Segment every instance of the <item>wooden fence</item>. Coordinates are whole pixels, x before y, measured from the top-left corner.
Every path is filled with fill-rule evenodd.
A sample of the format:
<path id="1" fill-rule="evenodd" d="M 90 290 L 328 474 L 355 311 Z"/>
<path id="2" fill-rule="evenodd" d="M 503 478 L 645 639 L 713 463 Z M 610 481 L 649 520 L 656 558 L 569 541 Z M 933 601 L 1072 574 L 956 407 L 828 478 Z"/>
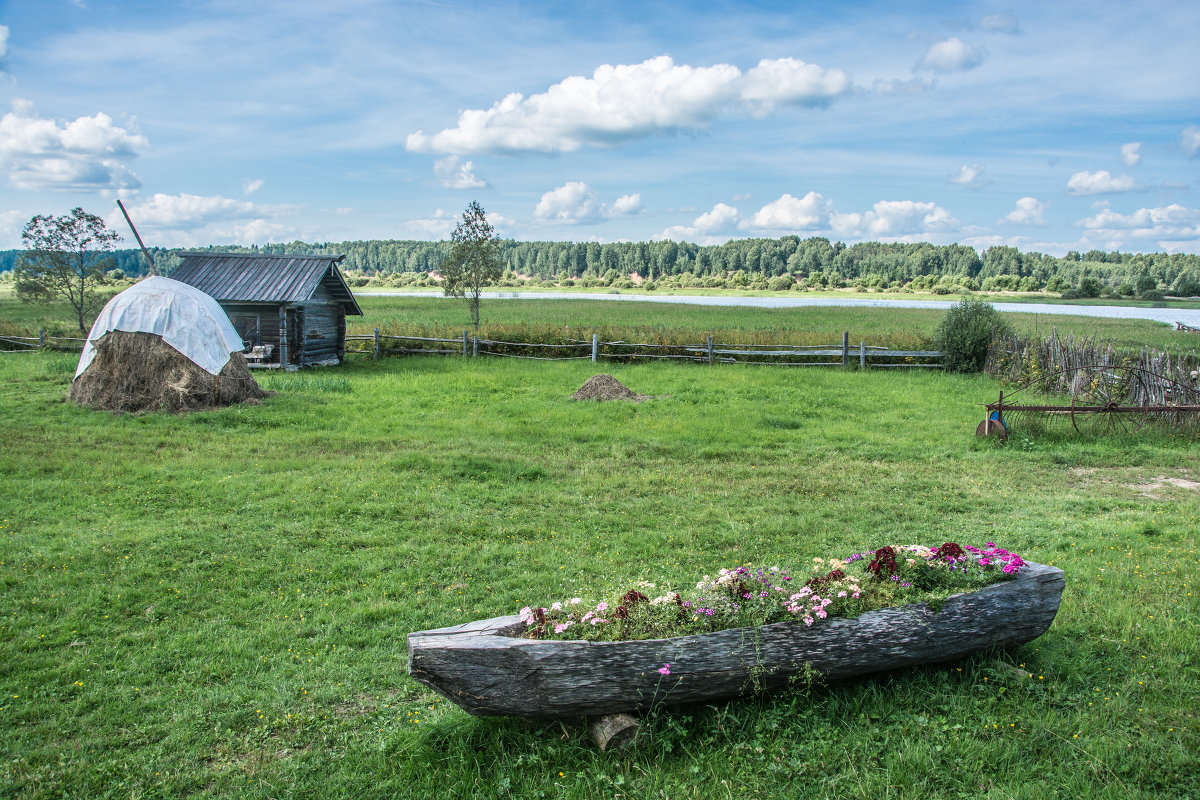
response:
<path id="1" fill-rule="evenodd" d="M 675 360 L 706 364 L 727 363 L 778 366 L 831 366 L 848 367 L 856 363 L 861 368 L 941 368 L 942 353 L 938 351 L 895 350 L 861 342 L 856 346 L 851 346 L 848 332 L 844 333 L 841 344 L 812 346 L 719 344 L 709 335 L 704 343 L 686 344 L 660 344 L 602 341 L 594 334 L 591 340 L 565 339 L 560 342 L 540 343 L 494 340 L 472 336 L 468 330 L 457 338 L 435 338 L 382 334 L 377 327 L 371 335 L 351 335 L 346 337 L 346 355 L 357 354 L 378 358 L 382 356 L 415 354 L 436 355 L 486 356 L 538 360 L 607 360 L 628 362 L 650 360 Z"/>
<path id="2" fill-rule="evenodd" d="M 0 354 L 8 354 L 24 352 L 35 352 L 46 349 L 70 351 L 81 351 L 87 338 L 47 336 L 44 330 L 40 330 L 38 337 L 23 337 L 4 335 L 0 335 Z"/>

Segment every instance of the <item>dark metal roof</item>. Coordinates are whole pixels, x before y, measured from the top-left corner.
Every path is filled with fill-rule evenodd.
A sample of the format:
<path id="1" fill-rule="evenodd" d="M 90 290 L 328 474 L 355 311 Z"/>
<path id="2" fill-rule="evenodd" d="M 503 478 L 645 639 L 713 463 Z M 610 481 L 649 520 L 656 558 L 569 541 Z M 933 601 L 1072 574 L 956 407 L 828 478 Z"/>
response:
<path id="1" fill-rule="evenodd" d="M 294 303 L 308 301 L 322 283 L 350 316 L 363 314 L 336 265 L 343 259 L 343 255 L 273 255 L 207 252 L 187 252 L 180 254 L 183 261 L 170 272 L 170 278 L 189 284 L 219 301 L 238 302 Z"/>

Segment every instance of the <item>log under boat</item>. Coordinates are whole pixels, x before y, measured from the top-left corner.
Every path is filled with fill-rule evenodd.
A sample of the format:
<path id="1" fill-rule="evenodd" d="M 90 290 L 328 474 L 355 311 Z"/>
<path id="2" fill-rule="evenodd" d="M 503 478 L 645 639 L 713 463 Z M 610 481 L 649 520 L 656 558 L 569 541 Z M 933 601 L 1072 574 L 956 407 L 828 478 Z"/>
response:
<path id="1" fill-rule="evenodd" d="M 1010 580 L 949 597 L 937 612 L 924 603 L 875 610 L 851 619 L 833 618 L 809 627 L 798 620 L 666 639 L 617 641 L 543 640 L 523 638 L 524 625 L 517 614 L 408 634 L 409 674 L 473 714 L 546 718 L 642 711 L 660 705 L 710 701 L 781 686 L 808 671 L 830 680 L 960 658 L 978 650 L 1000 649 L 1029 642 L 1046 631 L 1057 613 L 1065 580 L 1062 569 L 1029 562 Z M 669 663 L 669 675 L 658 672 Z"/>

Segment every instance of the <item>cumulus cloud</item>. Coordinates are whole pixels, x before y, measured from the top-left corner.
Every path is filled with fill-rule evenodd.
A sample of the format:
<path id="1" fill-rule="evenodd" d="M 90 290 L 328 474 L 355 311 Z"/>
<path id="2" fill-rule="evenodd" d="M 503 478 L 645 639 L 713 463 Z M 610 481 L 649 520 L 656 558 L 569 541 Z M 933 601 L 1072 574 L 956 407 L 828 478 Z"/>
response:
<path id="1" fill-rule="evenodd" d="M 427 217 L 409 220 L 404 224 L 410 229 L 418 233 L 420 238 L 435 240 L 448 238 L 453 231 L 458 219 L 452 214 L 438 207 L 435 212 Z"/>
<path id="2" fill-rule="evenodd" d="M 724 203 L 717 203 L 712 209 L 696 218 L 690 226 L 671 226 L 653 238 L 660 240 L 690 241 L 702 244 L 714 244 L 728 240 L 733 234 L 740 219 L 740 214 L 737 208 Z"/>
<path id="3" fill-rule="evenodd" d="M 986 16 L 982 19 L 981 23 L 982 29 L 994 32 L 1012 34 L 1014 35 L 1022 32 L 1017 17 L 1012 12 L 1006 12 L 998 14 Z"/>
<path id="4" fill-rule="evenodd" d="M 60 124 L 54 120 L 39 117 L 30 101 L 17 99 L 12 102 L 12 111 L 0 118 L 0 168 L 8 171 L 11 184 L 18 189 L 49 189 L 83 191 L 137 188 L 141 183 L 125 164 L 150 146 L 145 137 L 113 124 L 112 118 L 103 113 Z"/>
<path id="5" fill-rule="evenodd" d="M 982 48 L 971 46 L 955 36 L 947 40 L 933 44 L 918 61 L 914 68 L 916 70 L 949 73 L 967 71 L 980 65 L 983 61 L 985 52 Z"/>
<path id="6" fill-rule="evenodd" d="M 751 217 L 739 226 L 744 229 L 771 231 L 811 231 L 826 228 L 829 223 L 830 204 L 819 193 L 811 191 L 802 198 L 798 198 L 786 193 L 776 200 L 764 206 Z"/>
<path id="7" fill-rule="evenodd" d="M 978 188 L 982 186 L 986 183 L 982 176 L 986 168 L 979 165 L 963 165 L 958 172 L 948 178 L 949 182 L 955 184 L 971 188 Z"/>
<path id="8" fill-rule="evenodd" d="M 1080 220 L 1077 224 L 1086 229 L 1086 237 L 1093 240 L 1101 240 L 1110 244 L 1122 245 L 1133 240 L 1153 241 L 1165 248 L 1167 243 L 1185 241 L 1200 242 L 1200 210 L 1176 204 L 1157 208 L 1143 208 L 1127 215 L 1105 208 L 1100 209 L 1096 215 Z"/>
<path id="9" fill-rule="evenodd" d="M 277 219 L 294 210 L 291 206 L 261 204 L 219 196 L 203 196 L 184 193 L 173 195 L 158 193 L 148 198 L 127 203 L 130 214 L 146 238 L 157 245 L 171 247 L 204 245 L 214 242 L 229 242 L 243 244 L 260 244 L 272 241 L 283 241 L 296 236 L 295 228 Z M 124 225 L 123 216 L 115 210 L 108 221 L 113 226 Z"/>
<path id="10" fill-rule="evenodd" d="M 961 224 L 945 209 L 931 202 L 907 201 L 880 201 L 875 203 L 870 211 L 862 213 L 831 213 L 830 225 L 834 233 L 841 238 L 860 239 L 902 240 L 917 239 L 932 233 L 954 230 Z"/>
<path id="11" fill-rule="evenodd" d="M 265 183 L 263 179 L 254 179 L 252 180 L 245 180 L 243 183 L 243 195 L 249 195 L 258 191 Z"/>
<path id="12" fill-rule="evenodd" d="M 1121 145 L 1120 150 L 1123 163 L 1128 166 L 1135 166 L 1139 164 L 1141 160 L 1141 155 L 1140 151 L 1142 142 L 1132 142 Z"/>
<path id="13" fill-rule="evenodd" d="M 443 187 L 454 189 L 467 189 L 486 188 L 489 184 L 474 174 L 473 161 L 462 161 L 456 156 L 452 155 L 434 162 L 434 173 Z"/>
<path id="14" fill-rule="evenodd" d="M 824 106 L 852 90 L 851 81 L 841 69 L 827 69 L 792 58 L 764 59 L 745 73 L 730 63 L 699 67 L 676 63 L 666 55 L 630 65 L 601 65 L 590 77 L 572 76 L 533 96 L 511 93 L 488 109 L 461 110 L 457 126 L 429 135 L 420 130 L 406 137 L 408 151 L 466 154 L 482 152 L 526 152 L 557 153 L 574 151 L 585 145 L 609 146 L 663 132 L 704 128 L 724 111 L 762 117 L 781 105 Z"/>
<path id="15" fill-rule="evenodd" d="M 1016 201 L 1015 208 L 998 222 L 1002 223 L 1021 224 L 1043 226 L 1047 224 L 1045 220 L 1044 213 L 1048 205 L 1032 197 L 1023 197 Z"/>
<path id="16" fill-rule="evenodd" d="M 1195 157 L 1200 151 L 1200 126 L 1191 126 L 1182 131 L 1181 136 L 1181 144 L 1185 152 L 1188 157 Z"/>
<path id="17" fill-rule="evenodd" d="M 601 202 L 597 193 L 588 184 L 578 181 L 570 181 L 565 184 L 543 194 L 533 212 L 535 218 L 572 224 L 597 222 L 603 219 L 637 214 L 642 209 L 640 194 L 623 195 L 610 206 Z"/>
<path id="18" fill-rule="evenodd" d="M 1114 176 L 1106 170 L 1100 170 L 1096 172 L 1081 171 L 1073 174 L 1068 182 L 1067 193 L 1080 196 L 1131 191 L 1137 188 L 1134 178 L 1128 175 Z"/>

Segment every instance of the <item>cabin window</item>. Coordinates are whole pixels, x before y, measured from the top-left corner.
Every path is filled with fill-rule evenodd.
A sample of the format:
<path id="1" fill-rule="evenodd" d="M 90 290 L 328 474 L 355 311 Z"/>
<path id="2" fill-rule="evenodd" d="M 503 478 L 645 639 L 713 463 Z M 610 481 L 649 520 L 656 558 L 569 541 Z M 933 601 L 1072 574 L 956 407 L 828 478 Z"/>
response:
<path id="1" fill-rule="evenodd" d="M 258 314 L 230 314 L 230 320 L 241 338 L 247 350 L 263 344 L 261 333 L 260 318 Z"/>

